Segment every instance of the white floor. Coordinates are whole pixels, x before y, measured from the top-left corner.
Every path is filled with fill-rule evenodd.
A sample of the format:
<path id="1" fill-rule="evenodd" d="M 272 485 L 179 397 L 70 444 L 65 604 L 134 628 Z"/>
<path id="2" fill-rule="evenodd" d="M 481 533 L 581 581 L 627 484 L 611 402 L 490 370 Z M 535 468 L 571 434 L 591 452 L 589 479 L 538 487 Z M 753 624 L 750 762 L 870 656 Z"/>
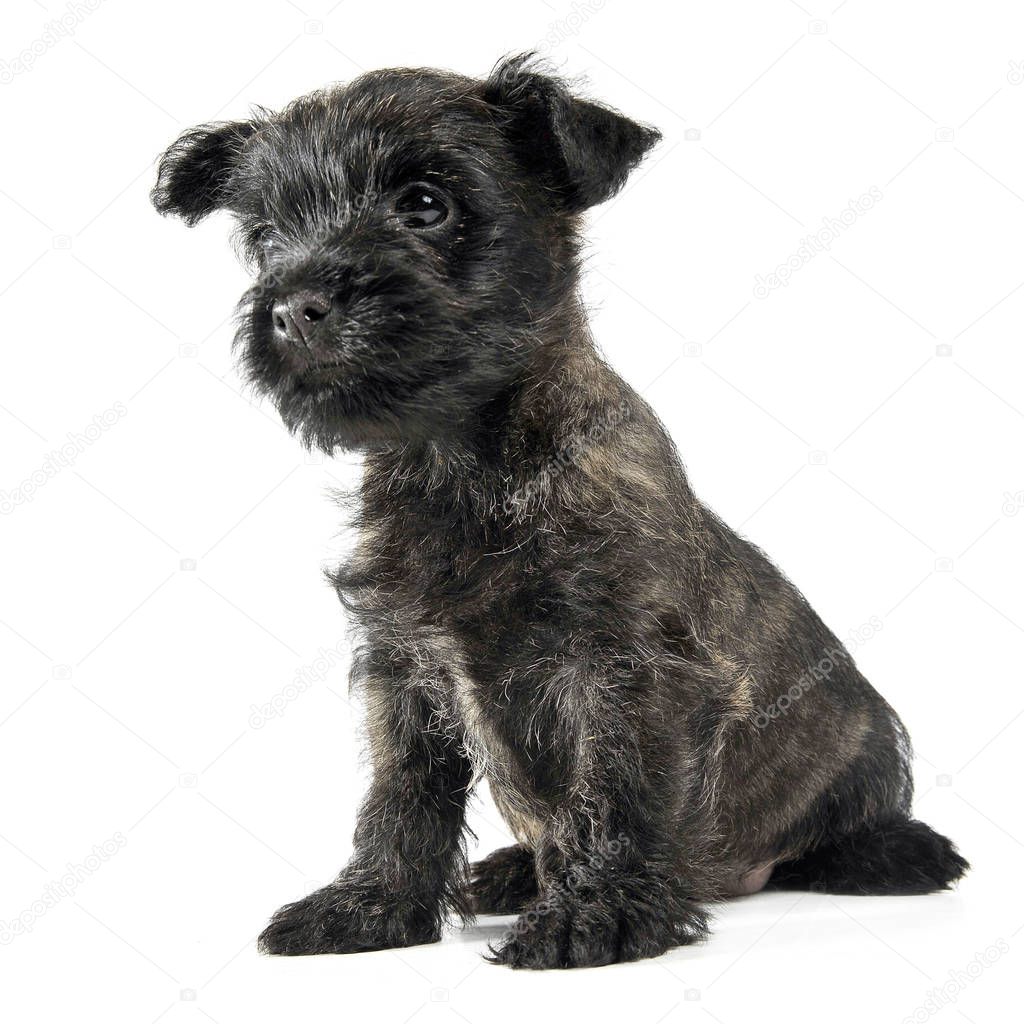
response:
<path id="1" fill-rule="evenodd" d="M 241 922 L 255 920 L 267 894 L 228 874 L 219 896 L 209 884 L 206 902 L 171 895 L 182 886 L 151 875 L 129 905 L 113 911 L 97 892 L 51 912 L 32 933 L 2 949 L 4 998 L 20 1000 L 20 1021 L 78 1019 L 173 1024 L 211 1020 L 219 1023 L 293 1020 L 314 1024 L 342 1020 L 503 1022 L 559 1019 L 646 1022 L 706 1020 L 737 1024 L 752 1020 L 864 1022 L 923 1020 L 940 1011 L 944 1020 L 1004 1021 L 1016 998 L 1024 913 L 1019 892 L 1011 892 L 1002 907 L 985 899 L 983 886 L 966 883 L 961 893 L 919 898 L 832 898 L 818 895 L 763 894 L 720 907 L 712 939 L 705 945 L 676 950 L 654 961 L 571 972 L 515 972 L 486 963 L 479 954 L 487 942 L 498 940 L 511 918 L 486 918 L 432 946 L 340 957 L 268 958 L 259 956 Z M 187 866 L 196 853 L 184 840 L 180 852 Z"/>

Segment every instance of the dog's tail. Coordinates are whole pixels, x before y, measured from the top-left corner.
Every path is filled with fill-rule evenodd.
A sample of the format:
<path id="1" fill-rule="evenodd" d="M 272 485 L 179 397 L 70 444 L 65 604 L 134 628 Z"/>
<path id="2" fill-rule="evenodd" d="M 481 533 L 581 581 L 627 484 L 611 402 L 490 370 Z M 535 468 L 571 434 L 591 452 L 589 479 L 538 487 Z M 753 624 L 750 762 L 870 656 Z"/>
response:
<path id="1" fill-rule="evenodd" d="M 851 832 L 827 835 L 824 839 L 797 859 L 777 864 L 767 885 L 769 889 L 808 890 L 827 893 L 865 895 L 920 894 L 948 889 L 970 868 L 951 841 L 922 822 L 904 816 L 868 823 Z"/>

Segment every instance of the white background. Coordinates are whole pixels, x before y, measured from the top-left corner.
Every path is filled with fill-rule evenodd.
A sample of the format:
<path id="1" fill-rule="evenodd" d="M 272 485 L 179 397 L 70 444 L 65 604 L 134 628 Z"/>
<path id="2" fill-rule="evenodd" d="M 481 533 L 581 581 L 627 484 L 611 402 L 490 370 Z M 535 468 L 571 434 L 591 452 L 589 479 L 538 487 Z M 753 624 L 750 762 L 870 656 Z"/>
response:
<path id="1" fill-rule="evenodd" d="M 383 2 L 135 3 L 107 0 L 0 85 L 4 156 L 0 178 L 0 491 L 31 497 L 0 514 L 0 774 L 0 998 L 9 1021 L 79 1019 L 167 1024 L 345 1020 L 494 1022 L 562 1017 L 600 1021 L 893 1021 L 929 1019 L 928 993 L 945 982 L 956 1003 L 933 1007 L 944 1021 L 1006 1021 L 1024 960 L 1021 637 L 1024 627 L 1024 369 L 1020 324 L 1024 309 L 1024 12 L 1017 3 L 750 0 L 745 3 Z M 191 232 L 148 207 L 155 157 L 181 129 L 383 66 L 424 63 L 482 75 L 501 53 L 535 47 L 589 81 L 588 92 L 662 128 L 665 139 L 619 198 L 592 213 L 586 294 L 603 351 L 665 418 L 702 498 L 774 557 L 841 637 L 874 632 L 855 650 L 863 670 L 906 720 L 917 745 L 918 815 L 957 840 L 975 868 L 956 894 L 883 900 L 769 893 L 720 907 L 711 941 L 646 963 L 573 973 L 516 973 L 485 964 L 478 954 L 502 929 L 494 918 L 429 947 L 340 958 L 262 959 L 252 940 L 276 906 L 331 878 L 344 861 L 365 774 L 359 767 L 358 713 L 347 701 L 342 615 L 320 572 L 344 538 L 328 489 L 354 480 L 356 458 L 308 462 L 269 409 L 249 403 L 231 366 L 229 312 L 246 283 L 219 216 Z M 786 262 L 804 238 L 873 187 L 883 198 L 765 298 L 754 296 L 755 281 Z M 3 4 L 0 57 L 10 65 L 66 7 L 22 0 Z M 53 476 L 39 476 L 49 454 L 112 408 L 124 410 Z M 123 844 L 50 907 L 38 905 L 53 882 L 119 834 Z M 471 815 L 481 853 L 510 840 L 484 796 Z M 1006 952 L 983 970 L 969 965 L 1000 940 Z M 252 709 L 277 699 L 279 713 L 260 723 Z M 23 914 L 30 932 L 2 932 Z M 288 691 L 299 672 L 312 684 Z"/>

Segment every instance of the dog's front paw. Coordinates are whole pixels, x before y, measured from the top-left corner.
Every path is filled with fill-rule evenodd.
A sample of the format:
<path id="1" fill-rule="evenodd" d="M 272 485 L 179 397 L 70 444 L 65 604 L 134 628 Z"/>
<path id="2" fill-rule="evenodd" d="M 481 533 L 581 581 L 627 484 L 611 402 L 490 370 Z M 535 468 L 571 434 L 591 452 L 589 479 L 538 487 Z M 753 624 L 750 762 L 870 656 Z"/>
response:
<path id="1" fill-rule="evenodd" d="M 643 885 L 624 884 L 576 896 L 557 892 L 536 901 L 517 919 L 501 945 L 490 949 L 489 961 L 517 968 L 543 969 L 598 966 L 655 957 L 676 946 L 696 941 L 704 937 L 707 931 L 707 914 L 689 901 L 676 898 L 653 900 L 651 891 Z"/>
<path id="2" fill-rule="evenodd" d="M 263 953 L 281 955 L 302 955 L 326 953 L 349 953 L 415 945 L 438 941 L 442 932 L 437 902 L 419 893 L 403 892 L 387 892 L 371 881 L 348 879 L 343 875 L 339 880 L 279 909 L 259 937 L 258 948 Z"/>

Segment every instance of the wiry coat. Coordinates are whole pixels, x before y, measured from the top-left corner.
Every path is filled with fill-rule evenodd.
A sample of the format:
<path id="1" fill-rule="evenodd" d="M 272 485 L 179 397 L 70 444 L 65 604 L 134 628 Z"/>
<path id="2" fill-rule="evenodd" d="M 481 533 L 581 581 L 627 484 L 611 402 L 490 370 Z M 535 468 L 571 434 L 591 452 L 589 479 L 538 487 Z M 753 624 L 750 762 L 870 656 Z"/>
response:
<path id="1" fill-rule="evenodd" d="M 355 679 L 366 699 L 374 777 L 356 828 L 353 859 L 333 884 L 278 912 L 260 940 L 269 953 L 346 952 L 431 941 L 450 913 L 524 912 L 492 957 L 518 967 L 590 965 L 650 956 L 706 933 L 704 903 L 771 884 L 846 892 L 923 892 L 948 886 L 967 867 L 948 841 L 909 817 L 912 785 L 906 731 L 802 596 L 759 550 L 730 530 L 693 495 L 673 445 L 653 412 L 596 353 L 577 296 L 580 213 L 616 192 L 658 135 L 599 105 L 573 97 L 564 83 L 515 57 L 482 82 L 431 71 L 379 72 L 240 124 L 205 126 L 185 135 L 165 156 L 153 200 L 193 221 L 219 206 L 232 210 L 261 277 L 240 305 L 242 366 L 308 444 L 366 450 L 358 507 L 359 547 L 332 578 L 361 635 Z M 481 776 L 519 843 L 466 870 L 465 798 Z M 269 313 L 281 296 L 312 285 L 331 296 L 331 311 L 315 338 L 320 361 L 274 334 Z M 428 232 L 401 220 L 401 196 L 411 180 L 443 197 L 444 221 Z"/>

